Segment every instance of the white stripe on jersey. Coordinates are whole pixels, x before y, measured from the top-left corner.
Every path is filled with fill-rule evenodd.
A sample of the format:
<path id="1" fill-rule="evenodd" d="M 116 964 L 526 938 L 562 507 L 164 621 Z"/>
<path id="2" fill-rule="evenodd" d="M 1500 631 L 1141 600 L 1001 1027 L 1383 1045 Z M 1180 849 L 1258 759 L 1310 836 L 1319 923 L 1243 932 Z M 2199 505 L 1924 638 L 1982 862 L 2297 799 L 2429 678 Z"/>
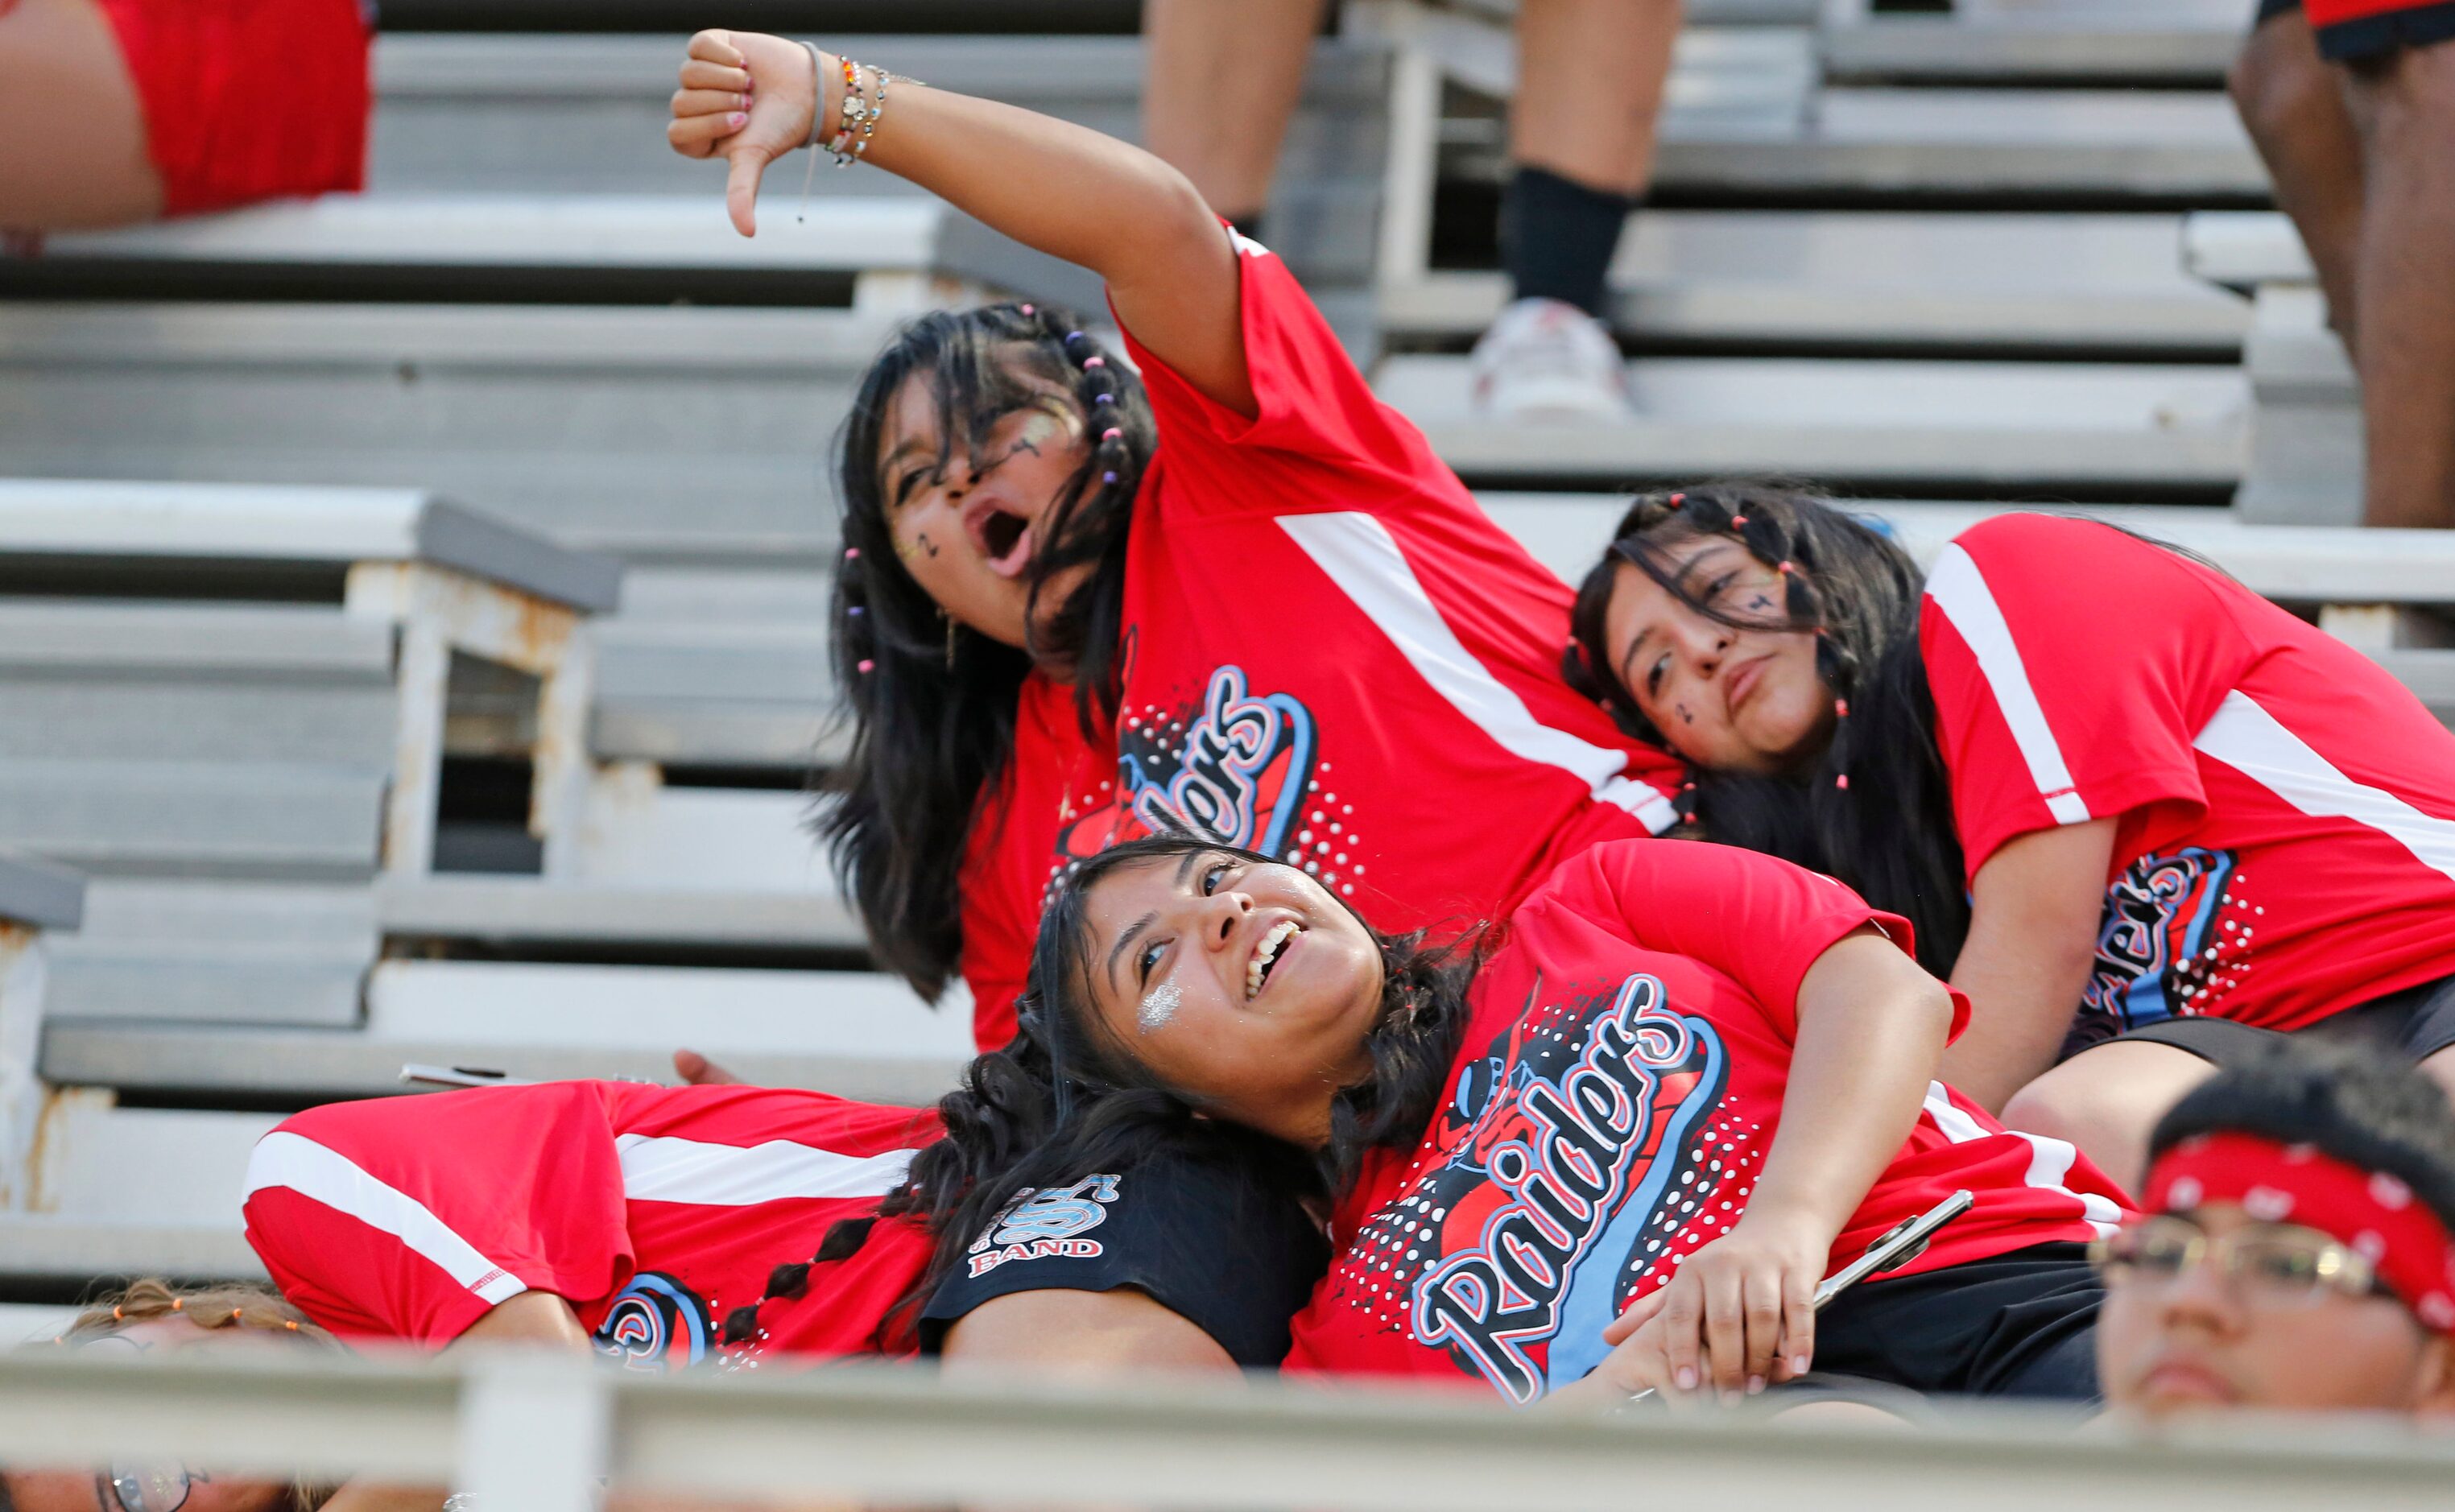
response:
<path id="1" fill-rule="evenodd" d="M 2075 1146 L 2066 1141 L 2016 1130 L 2002 1131 L 2030 1144 L 2033 1154 L 2024 1179 L 2027 1186 L 2067 1196 L 2081 1207 L 2083 1219 L 2102 1233 L 2110 1233 L 2120 1225 L 2121 1214 L 2118 1205 L 2103 1196 L 2072 1191 L 2063 1181 L 2079 1157 Z M 1931 1080 L 1923 1104 L 1924 1111 L 1942 1134 L 1954 1143 L 1967 1143 L 1996 1136 L 1952 1101 L 1944 1084 Z"/>
<path id="2" fill-rule="evenodd" d="M 481 1253 L 417 1200 L 385 1183 L 336 1152 L 294 1133 L 275 1131 L 258 1142 L 250 1159 L 243 1199 L 267 1188 L 286 1188 L 395 1237 L 486 1302 L 498 1303 L 526 1290 L 526 1284 Z"/>
<path id="3" fill-rule="evenodd" d="M 627 1200 L 660 1200 L 709 1206 L 746 1206 L 774 1200 L 883 1196 L 903 1182 L 919 1149 L 900 1149 L 863 1158 L 785 1140 L 772 1140 L 747 1147 L 626 1132 L 616 1139 Z"/>
<path id="4" fill-rule="evenodd" d="M 1525 760 L 1564 770 L 1586 781 L 1594 796 L 1633 814 L 1658 836 L 1677 823 L 1677 813 L 1668 798 L 1649 784 L 1620 775 L 1628 764 L 1627 756 L 1538 722 L 1517 695 L 1498 680 L 1459 642 L 1382 522 L 1361 511 L 1280 516 L 1277 522 L 1389 638 L 1424 679 L 1461 715 L 1505 749 Z"/>
<path id="5" fill-rule="evenodd" d="M 2238 690 L 2228 693 L 2217 712 L 2194 739 L 2194 748 L 2238 771 L 2298 811 L 2315 817 L 2344 817 L 2377 830 L 2404 846 L 2423 864 L 2455 880 L 2455 822 L 2419 811 L 2392 793 L 2354 781 L 2251 698 Z"/>
<path id="6" fill-rule="evenodd" d="M 2052 816 L 2060 826 L 2080 823 L 2093 817 L 2076 790 L 2059 746 L 2038 699 L 2017 642 L 1978 565 L 1960 546 L 1952 543 L 1941 549 L 1924 590 L 1969 646 L 2020 751 L 2034 781 Z"/>

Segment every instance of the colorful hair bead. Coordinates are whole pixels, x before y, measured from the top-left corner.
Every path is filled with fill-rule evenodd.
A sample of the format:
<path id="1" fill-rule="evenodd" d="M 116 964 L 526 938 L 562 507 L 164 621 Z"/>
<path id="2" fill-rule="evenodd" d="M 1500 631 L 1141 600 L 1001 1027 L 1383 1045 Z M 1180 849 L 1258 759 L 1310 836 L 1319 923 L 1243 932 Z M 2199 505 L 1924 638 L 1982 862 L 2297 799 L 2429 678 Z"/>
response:
<path id="1" fill-rule="evenodd" d="M 1847 774 L 1836 775 L 1836 785 L 1837 789 L 1847 791 L 1850 785 Z"/>
<path id="2" fill-rule="evenodd" d="M 1026 316 L 1036 315 L 1036 307 L 1029 303 L 1025 303 L 1019 306 L 1020 312 Z"/>
<path id="3" fill-rule="evenodd" d="M 1836 698 L 1835 705 L 1836 717 L 1847 717 L 1849 714 L 1849 705 L 1846 698 Z"/>
<path id="4" fill-rule="evenodd" d="M 1747 518 L 1744 514 L 1735 514 L 1731 519 L 1731 525 L 1734 530 L 1744 528 L 1748 522 Z"/>
<path id="5" fill-rule="evenodd" d="M 1103 482 L 1106 485 L 1115 485 L 1118 481 L 1118 475 L 1114 471 L 1104 472 Z"/>
<path id="6" fill-rule="evenodd" d="M 1084 333 L 1078 330 L 1067 333 L 1064 338 L 1064 343 L 1069 345 L 1083 338 Z"/>
<path id="7" fill-rule="evenodd" d="M 863 658 L 857 663 L 857 671 L 862 674 L 868 674 L 874 671 L 875 663 L 873 659 Z"/>
<path id="8" fill-rule="evenodd" d="M 1094 403 L 1103 405 L 1111 404 L 1114 397 L 1112 393 L 1103 393 L 1095 397 Z"/>
<path id="9" fill-rule="evenodd" d="M 1672 507 L 1675 508 L 1684 506 L 1687 496 L 1683 492 L 1675 492 L 1670 495 L 1669 501 Z"/>
<path id="10" fill-rule="evenodd" d="M 1104 444 L 1106 442 L 1121 439 L 1124 432 L 1119 428 L 1112 427 L 1106 430 L 1103 433 L 1101 439 Z"/>
<path id="11" fill-rule="evenodd" d="M 174 1312 L 183 1311 L 184 1303 L 184 1299 L 174 1298 L 170 1308 Z"/>
<path id="12" fill-rule="evenodd" d="M 1085 360 L 1082 364 L 1084 371 L 1087 372 L 1103 369 L 1107 365 L 1104 356 L 1094 356 Z"/>
<path id="13" fill-rule="evenodd" d="M 858 560 L 862 554 L 859 548 L 855 547 L 846 549 L 843 554 L 843 559 L 848 560 Z"/>
<path id="14" fill-rule="evenodd" d="M 863 606 L 855 605 L 848 607 L 847 614 L 849 617 L 859 617 L 863 615 L 865 612 Z"/>
<path id="15" fill-rule="evenodd" d="M 1792 561 L 1785 559 L 1777 564 L 1777 572 L 1785 575 L 1792 575 L 1795 571 L 1795 567 Z"/>

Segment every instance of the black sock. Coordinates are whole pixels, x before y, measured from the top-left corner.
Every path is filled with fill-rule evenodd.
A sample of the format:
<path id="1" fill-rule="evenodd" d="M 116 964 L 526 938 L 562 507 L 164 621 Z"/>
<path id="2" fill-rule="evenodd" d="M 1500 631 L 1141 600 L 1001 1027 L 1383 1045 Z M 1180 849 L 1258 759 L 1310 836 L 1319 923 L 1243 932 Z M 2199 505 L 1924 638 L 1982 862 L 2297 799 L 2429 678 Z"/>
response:
<path id="1" fill-rule="evenodd" d="M 1625 196 L 1599 192 L 1541 168 L 1518 165 L 1503 194 L 1500 237 L 1503 264 L 1512 279 L 1515 298 L 1545 297 L 1565 301 L 1599 317 L 1604 315 L 1608 272 L 1623 225 L 1637 201 Z"/>

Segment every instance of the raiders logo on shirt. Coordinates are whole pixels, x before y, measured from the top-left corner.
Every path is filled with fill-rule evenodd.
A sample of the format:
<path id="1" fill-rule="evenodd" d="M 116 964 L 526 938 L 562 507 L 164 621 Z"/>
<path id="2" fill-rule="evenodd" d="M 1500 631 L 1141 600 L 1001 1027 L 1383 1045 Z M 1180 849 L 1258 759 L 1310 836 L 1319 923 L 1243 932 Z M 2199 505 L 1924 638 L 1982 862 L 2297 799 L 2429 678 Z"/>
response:
<path id="1" fill-rule="evenodd" d="M 1113 1173 L 1089 1176 L 1069 1186 L 1027 1190 L 968 1247 L 968 1274 L 976 1279 L 1011 1261 L 1054 1258 L 1089 1259 L 1104 1254 L 1102 1242 L 1079 1237 L 1104 1222 L 1121 1189 L 1121 1178 Z"/>

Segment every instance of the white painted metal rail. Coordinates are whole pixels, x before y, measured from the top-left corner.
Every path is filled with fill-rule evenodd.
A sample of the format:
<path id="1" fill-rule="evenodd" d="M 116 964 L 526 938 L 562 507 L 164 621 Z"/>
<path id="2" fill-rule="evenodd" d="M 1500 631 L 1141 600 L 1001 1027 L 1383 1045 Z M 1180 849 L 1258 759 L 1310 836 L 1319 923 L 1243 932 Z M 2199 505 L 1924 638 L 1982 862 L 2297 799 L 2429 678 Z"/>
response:
<path id="1" fill-rule="evenodd" d="M 1173 1508 L 1339 1509 L 1343 1512 L 1486 1512 L 1496 1505 L 1572 1509 L 1690 1504 L 1814 1505 L 1831 1512 L 2262 1512 L 2352 1506 L 2383 1512 L 2444 1507 L 2455 1444 L 2369 1425 L 2240 1423 L 2223 1432 L 2156 1440 L 2101 1429 L 2074 1433 L 2058 1420 L 1987 1414 L 1919 1433 L 1772 1427 L 1752 1417 L 1636 1421 L 1511 1412 L 1469 1396 L 1157 1380 L 1105 1385 L 937 1380 L 924 1370 L 854 1365 L 796 1378 L 627 1376 L 572 1357 L 510 1354 L 427 1364 L 194 1356 L 149 1365 L 42 1349 L 0 1359 L 0 1462 L 77 1465 L 142 1453 L 231 1474 L 367 1475 L 467 1489 L 488 1505 L 530 1512 L 585 1512 L 599 1475 L 617 1491 L 854 1500 L 924 1505 L 1011 1502 Z"/>

